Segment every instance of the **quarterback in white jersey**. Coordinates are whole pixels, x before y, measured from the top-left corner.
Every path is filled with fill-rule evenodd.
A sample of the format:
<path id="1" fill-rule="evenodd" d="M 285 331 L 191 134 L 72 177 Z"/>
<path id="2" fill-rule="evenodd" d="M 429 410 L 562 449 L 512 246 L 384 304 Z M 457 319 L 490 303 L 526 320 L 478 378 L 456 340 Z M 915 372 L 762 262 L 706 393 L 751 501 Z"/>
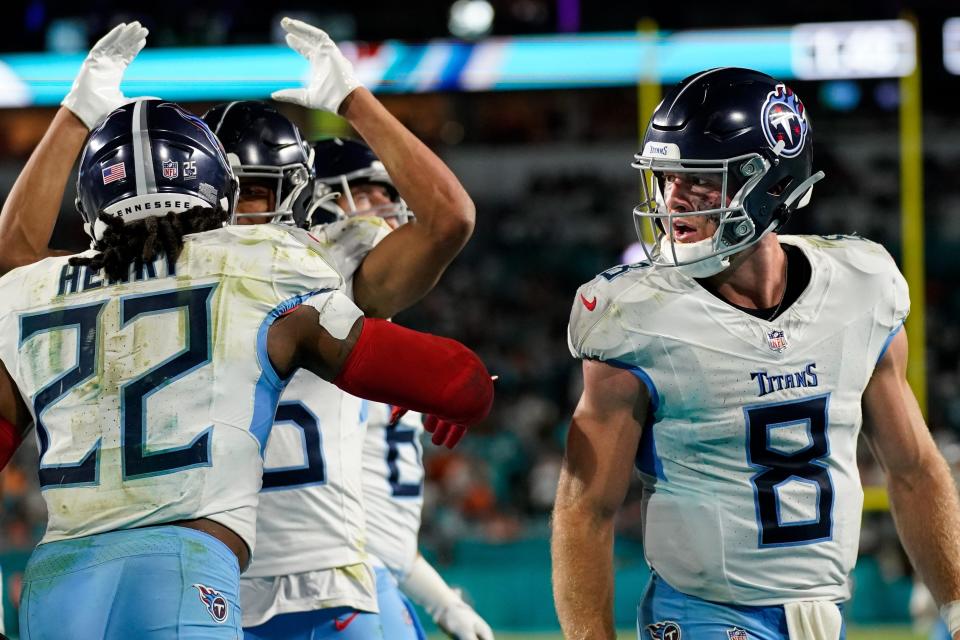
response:
<path id="1" fill-rule="evenodd" d="M 856 461 L 856 445 L 861 425 L 860 400 L 873 369 L 910 309 L 905 282 L 883 247 L 862 239 L 780 235 L 779 243 L 799 248 L 813 270 L 805 291 L 781 314 L 771 320 L 753 317 L 720 299 L 676 269 L 640 264 L 602 274 L 579 290 L 570 325 L 571 352 L 578 358 L 601 361 L 637 374 L 651 397 L 652 420 L 642 437 L 636 460 L 645 482 L 644 551 L 653 570 L 678 591 L 712 601 L 763 606 L 813 598 L 840 601 L 850 598 L 848 577 L 857 557 L 863 496 Z"/>
<path id="2" fill-rule="evenodd" d="M 752 70 L 725 68 L 694 74 L 668 93 L 653 116 L 634 166 L 643 171 L 646 197 L 634 211 L 638 222 L 652 231 L 647 261 L 611 268 L 577 291 L 568 334 L 570 351 L 583 361 L 584 392 L 573 418 L 555 506 L 552 546 L 556 605 L 564 632 L 573 637 L 612 638 L 612 519 L 626 492 L 634 462 L 643 477 L 644 549 L 653 575 L 638 607 L 638 634 L 652 640 L 749 637 L 764 640 L 834 640 L 845 636 L 841 613 L 857 551 L 863 496 L 855 457 L 865 408 L 870 419 L 865 434 L 887 472 L 888 486 L 902 541 L 949 615 L 960 596 L 960 516 L 954 483 L 923 422 L 905 378 L 906 333 L 900 328 L 909 311 L 908 287 L 887 252 L 878 245 L 857 237 L 779 236 L 775 233 L 795 209 L 808 203 L 813 184 L 824 176 L 811 170 L 811 132 L 804 106 L 788 86 Z"/>

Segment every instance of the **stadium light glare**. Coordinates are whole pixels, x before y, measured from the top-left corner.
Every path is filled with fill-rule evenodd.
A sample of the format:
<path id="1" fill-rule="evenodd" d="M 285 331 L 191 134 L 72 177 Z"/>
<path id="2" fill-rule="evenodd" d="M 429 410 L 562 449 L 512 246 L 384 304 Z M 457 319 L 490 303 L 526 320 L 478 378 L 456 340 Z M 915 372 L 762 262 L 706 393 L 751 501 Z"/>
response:
<path id="1" fill-rule="evenodd" d="M 486 0 L 458 0 L 451 5 L 448 27 L 452 35 L 466 39 L 474 39 L 482 37 L 490 33 L 495 13 L 493 6 Z"/>

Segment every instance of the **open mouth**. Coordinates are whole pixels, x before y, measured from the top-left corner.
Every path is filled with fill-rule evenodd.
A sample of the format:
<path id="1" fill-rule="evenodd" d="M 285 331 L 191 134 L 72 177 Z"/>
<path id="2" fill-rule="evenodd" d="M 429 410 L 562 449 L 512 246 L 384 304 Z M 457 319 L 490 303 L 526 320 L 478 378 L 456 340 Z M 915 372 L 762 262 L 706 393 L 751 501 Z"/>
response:
<path id="1" fill-rule="evenodd" d="M 681 219 L 672 221 L 672 234 L 675 241 L 680 242 L 691 242 L 696 241 L 699 232 L 695 226 Z"/>

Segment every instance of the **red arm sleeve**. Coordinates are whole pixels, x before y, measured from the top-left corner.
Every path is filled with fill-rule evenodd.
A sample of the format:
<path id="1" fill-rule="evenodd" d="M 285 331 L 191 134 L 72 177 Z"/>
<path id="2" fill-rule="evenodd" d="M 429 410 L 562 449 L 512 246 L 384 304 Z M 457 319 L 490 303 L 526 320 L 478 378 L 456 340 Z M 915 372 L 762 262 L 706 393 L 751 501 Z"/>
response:
<path id="1" fill-rule="evenodd" d="M 491 410 L 493 399 L 493 384 L 485 367 L 476 354 L 457 341 L 411 330 L 381 319 L 365 318 L 360 336 L 337 377 L 333 381 L 338 387 L 358 397 L 391 404 L 432 415 L 453 423 L 468 426 L 483 420 Z"/>

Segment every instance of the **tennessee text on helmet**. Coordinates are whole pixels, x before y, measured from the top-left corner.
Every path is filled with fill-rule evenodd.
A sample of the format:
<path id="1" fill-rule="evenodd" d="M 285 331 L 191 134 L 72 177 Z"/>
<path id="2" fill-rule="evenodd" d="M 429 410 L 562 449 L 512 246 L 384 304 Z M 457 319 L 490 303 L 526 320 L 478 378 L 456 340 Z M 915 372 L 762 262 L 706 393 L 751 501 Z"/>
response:
<path id="1" fill-rule="evenodd" d="M 154 216 L 161 217 L 172 211 L 184 211 L 197 206 L 217 208 L 232 212 L 236 203 L 237 183 L 223 148 L 204 122 L 175 103 L 154 99 L 142 99 L 124 105 L 109 114 L 89 135 L 79 163 L 76 207 L 84 218 L 86 231 L 95 241 L 101 239 L 106 226 L 99 217 L 101 213 L 117 216 L 127 223 Z"/>
<path id="2" fill-rule="evenodd" d="M 272 221 L 303 226 L 307 219 L 307 208 L 311 193 L 312 170 L 312 149 L 304 142 L 297 126 L 268 103 L 256 101 L 236 101 L 217 105 L 206 112 L 203 117 L 225 148 L 234 171 L 240 180 L 263 180 L 271 183 L 275 198 L 274 210 L 260 213 L 234 213 L 234 220 L 241 217 L 268 218 Z"/>
<path id="3" fill-rule="evenodd" d="M 399 224 L 405 224 L 413 215 L 400 196 L 383 164 L 366 144 L 358 140 L 331 138 L 313 143 L 315 178 L 309 218 L 316 224 L 330 218 L 338 219 L 350 216 L 378 216 L 384 218 L 397 218 Z M 384 186 L 390 198 L 390 204 L 358 209 L 350 187 L 366 183 Z M 335 202 L 341 195 L 347 200 L 347 208 L 343 209 Z"/>
<path id="4" fill-rule="evenodd" d="M 823 172 L 812 173 L 812 135 L 807 113 L 798 96 L 784 84 L 758 71 L 736 68 L 717 68 L 694 74 L 675 86 L 658 106 L 645 133 L 643 149 L 636 156 L 632 166 L 642 172 L 643 199 L 634 210 L 634 218 L 644 251 L 653 264 L 678 267 L 693 277 L 706 277 L 720 272 L 729 265 L 729 256 L 757 243 L 763 236 L 782 227 L 794 209 L 807 205 L 810 199 L 813 185 L 824 177 Z M 665 204 L 664 174 L 691 174 L 715 176 L 721 190 L 718 206 L 696 211 L 669 212 Z M 702 215 L 715 221 L 718 227 L 711 238 L 685 244 L 674 240 L 674 220 Z"/>

